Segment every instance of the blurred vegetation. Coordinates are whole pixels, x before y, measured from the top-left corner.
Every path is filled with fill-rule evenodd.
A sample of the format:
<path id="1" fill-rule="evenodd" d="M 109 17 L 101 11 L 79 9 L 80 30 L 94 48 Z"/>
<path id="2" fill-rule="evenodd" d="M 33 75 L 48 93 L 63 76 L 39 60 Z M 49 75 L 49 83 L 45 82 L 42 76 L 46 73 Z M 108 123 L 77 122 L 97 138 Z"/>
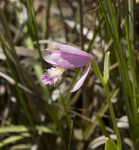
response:
<path id="1" fill-rule="evenodd" d="M 0 150 L 7 150 L 76 150 L 139 150 L 139 144 L 139 78 L 138 73 L 139 55 L 138 51 L 139 43 L 139 1 L 130 0 L 126 1 L 122 0 L 37 0 L 1 0 L 0 3 L 0 125 Z M 49 66 L 43 59 L 45 55 L 45 49 L 49 47 L 47 40 L 60 42 L 75 45 L 93 55 L 92 70 L 89 74 L 82 88 L 74 93 L 70 93 L 70 90 L 80 76 L 82 69 L 76 69 L 65 72 L 58 84 L 54 86 L 44 86 L 41 81 L 40 77 Z"/>

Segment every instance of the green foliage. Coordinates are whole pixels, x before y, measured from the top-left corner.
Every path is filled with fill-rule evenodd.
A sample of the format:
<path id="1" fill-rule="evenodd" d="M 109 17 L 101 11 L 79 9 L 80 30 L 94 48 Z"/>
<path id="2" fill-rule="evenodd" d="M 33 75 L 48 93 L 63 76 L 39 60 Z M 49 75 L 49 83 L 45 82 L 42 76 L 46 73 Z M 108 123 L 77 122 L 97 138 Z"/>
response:
<path id="1" fill-rule="evenodd" d="M 105 84 L 107 84 L 107 83 L 109 79 L 109 69 L 110 63 L 109 65 L 110 61 L 109 63 L 110 59 L 109 61 L 110 57 L 110 52 L 107 52 L 105 56 L 104 63 L 104 78 L 103 76 Z"/>
<path id="2" fill-rule="evenodd" d="M 106 138 L 105 150 L 123 150 L 122 146 L 126 147 L 128 145 L 121 138 L 128 138 L 133 144 L 135 150 L 138 150 L 139 144 L 139 121 L 138 106 L 139 102 L 138 51 L 138 34 L 134 28 L 138 22 L 136 14 L 136 6 L 133 0 L 124 1 L 114 0 L 105 0 L 93 1 L 93 5 L 91 1 L 55 1 L 50 0 L 44 1 L 31 0 L 15 1 L 8 0 L 2 2 L 0 10 L 0 149 L 17 150 L 27 150 L 32 148 L 34 143 L 40 150 L 53 149 L 58 150 L 62 149 L 69 150 L 74 148 L 78 150 L 89 149 L 98 149 L 104 146 L 104 142 L 96 140 L 104 136 L 111 137 L 112 133 L 116 135 L 116 144 L 109 138 Z M 68 44 L 80 45 L 83 49 L 93 55 L 93 59 L 91 65 L 92 69 L 89 74 L 82 88 L 75 93 L 70 93 L 70 91 L 81 74 L 82 69 L 66 70 L 61 80 L 55 86 L 44 86 L 41 81 L 41 76 L 49 67 L 42 58 L 46 55 L 44 49 L 50 46 L 45 40 L 44 37 L 51 39 L 53 41 L 64 42 Z M 116 125 L 120 122 L 119 117 L 128 116 L 128 124 L 129 128 L 124 127 L 120 129 Z M 91 146 L 92 141 L 95 145 Z M 91 6 L 97 6 L 92 9 Z"/>
<path id="3" fill-rule="evenodd" d="M 96 75 L 104 86 L 105 82 L 101 72 L 99 68 L 99 67 L 95 61 L 94 59 L 92 62 L 92 68 Z"/>
<path id="4" fill-rule="evenodd" d="M 117 146 L 116 145 L 112 140 L 113 139 L 107 138 L 106 139 L 105 150 L 117 150 Z"/>

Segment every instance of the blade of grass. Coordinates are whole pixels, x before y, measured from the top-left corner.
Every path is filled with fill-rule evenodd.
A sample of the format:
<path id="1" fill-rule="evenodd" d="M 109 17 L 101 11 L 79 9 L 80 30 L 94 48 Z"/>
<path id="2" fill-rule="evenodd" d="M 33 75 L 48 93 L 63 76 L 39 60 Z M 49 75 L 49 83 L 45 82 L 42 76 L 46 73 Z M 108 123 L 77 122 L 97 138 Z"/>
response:
<path id="1" fill-rule="evenodd" d="M 5 45 L 3 40 L 0 34 L 0 42 L 3 49 L 5 56 L 6 54 L 7 60 L 7 65 L 10 71 L 11 71 L 11 76 L 12 74 L 14 81 L 15 79 L 15 85 L 19 99 L 21 103 L 22 104 L 26 115 L 31 126 L 32 124 L 33 126 L 33 122 L 31 116 L 29 112 L 25 101 L 21 91 L 19 87 L 18 89 L 18 83 L 19 85 L 18 80 L 14 72 L 13 73 L 12 65 L 9 59 L 8 60 L 7 49 L 6 51 L 7 46 Z"/>
<path id="2" fill-rule="evenodd" d="M 109 1 L 105 0 L 104 1 L 103 5 L 101 2 L 101 7 L 103 8 L 102 12 L 103 11 L 105 19 L 106 19 L 107 25 L 109 27 L 109 31 L 111 31 L 112 35 L 111 35 L 114 41 L 113 45 L 115 52 L 115 54 L 119 64 L 119 71 L 121 74 L 122 79 L 124 87 L 124 95 L 127 100 L 126 102 L 126 106 L 128 111 L 129 120 L 131 120 L 131 126 L 135 126 L 134 127 L 133 131 L 134 130 L 136 125 L 138 122 L 139 121 L 135 121 L 137 120 L 132 118 L 136 118 L 138 119 L 137 115 L 138 113 L 137 109 L 137 105 L 135 97 L 135 91 L 130 80 L 128 68 L 128 64 L 126 59 L 126 55 L 123 51 L 122 48 L 122 44 L 120 40 L 119 31 L 116 18 L 117 18 L 116 16 L 114 4 L 114 1 L 110 0 Z M 139 133 L 137 128 L 136 126 L 137 133 Z M 132 26 L 133 28 L 133 25 L 129 26 L 131 27 Z M 132 42 L 134 40 L 132 39 L 131 39 Z M 132 37 L 133 38 L 133 34 Z M 128 61 L 130 61 L 129 59 Z M 133 12 L 133 9 L 132 10 Z M 137 134 L 136 135 L 137 137 Z"/>
<path id="3" fill-rule="evenodd" d="M 9 150 L 22 150 L 20 149 L 25 150 L 29 150 L 31 148 L 31 144 L 17 144 L 19 145 L 11 146 Z"/>
<path id="4" fill-rule="evenodd" d="M 107 97 L 107 101 L 109 108 L 110 113 L 112 120 L 113 125 L 117 138 L 117 150 L 122 150 L 122 144 L 119 130 L 117 126 L 116 119 L 113 107 L 111 100 L 112 101 L 110 94 L 109 88 L 106 84 L 104 87 L 105 88 L 105 92 Z"/>
<path id="5" fill-rule="evenodd" d="M 88 140 L 89 138 L 93 133 L 98 123 L 97 121 L 97 117 L 96 116 L 99 116 L 100 118 L 104 116 L 105 113 L 108 109 L 108 105 L 106 104 L 102 104 L 96 113 L 96 115 L 94 116 L 93 114 L 91 121 L 93 122 L 89 123 L 89 124 L 85 130 L 83 134 L 84 140 Z"/>
<path id="6" fill-rule="evenodd" d="M 52 0 L 48 0 L 48 2 L 46 2 L 47 4 L 46 19 L 46 32 L 45 30 L 46 34 L 45 32 L 45 38 L 48 39 L 49 38 L 50 28 L 49 22 L 51 21 L 49 21 L 50 17 L 50 12 Z"/>
<path id="7" fill-rule="evenodd" d="M 104 59 L 104 75 L 103 76 L 105 84 L 107 84 L 107 83 L 109 79 L 109 67 L 110 65 L 109 64 L 110 60 L 109 62 L 110 58 L 110 52 L 107 52 Z"/>
<path id="8" fill-rule="evenodd" d="M 17 125 L 11 125 L 9 126 L 1 126 L 0 129 L 0 134 L 2 134 L 7 133 L 5 134 L 10 133 L 14 133 L 29 132 L 35 130 L 39 131 L 37 132 L 50 133 L 48 134 L 57 133 L 48 127 L 46 126 L 41 126 L 37 125 L 32 127 L 31 126 Z"/>
<path id="9" fill-rule="evenodd" d="M 11 144 L 20 140 L 22 140 L 22 139 L 31 137 L 32 136 L 28 133 L 21 133 L 23 134 L 12 136 L 11 136 L 5 139 L 0 141 L 0 148 L 2 148 L 7 145 L 10 144 Z"/>
<path id="10" fill-rule="evenodd" d="M 80 21 L 80 39 L 81 45 L 81 49 L 84 50 L 84 42 L 83 29 L 83 1 L 82 0 L 78 0 L 79 2 L 79 7 Z"/>
<path id="11" fill-rule="evenodd" d="M 29 150 L 31 148 L 31 144 L 17 144 L 19 145 L 16 144 L 15 146 L 11 146 L 9 150 Z"/>
<path id="12" fill-rule="evenodd" d="M 31 33 L 31 34 L 33 41 L 37 41 L 35 43 L 35 47 L 38 51 L 41 63 L 42 68 L 44 68 L 44 63 L 41 51 L 40 49 L 39 40 L 38 34 L 36 21 L 33 7 L 33 3 L 32 0 L 26 0 L 27 8 L 29 17 L 28 15 L 29 19 L 28 18 L 29 23 L 28 26 L 29 24 L 29 30 Z"/>
<path id="13" fill-rule="evenodd" d="M 106 138 L 105 150 L 117 150 L 117 146 L 110 138 Z"/>
<path id="14" fill-rule="evenodd" d="M 99 116 L 97 116 L 97 120 L 103 134 L 107 137 L 109 137 L 109 134 L 107 130 L 106 129 L 105 123 L 103 121 Z"/>
<path id="15" fill-rule="evenodd" d="M 97 35 L 99 32 L 101 28 L 101 25 L 100 25 L 98 26 L 97 26 L 93 32 L 94 32 L 92 39 L 89 41 L 88 47 L 86 51 L 89 52 L 91 52 L 92 48 L 92 46 L 95 40 Z M 104 23 L 104 18 L 101 18 L 99 23 L 103 25 Z"/>
<path id="16" fill-rule="evenodd" d="M 92 69 L 95 73 L 96 75 L 103 85 L 105 85 L 105 81 L 104 80 L 101 72 L 96 62 L 94 61 L 96 60 L 92 60 Z"/>

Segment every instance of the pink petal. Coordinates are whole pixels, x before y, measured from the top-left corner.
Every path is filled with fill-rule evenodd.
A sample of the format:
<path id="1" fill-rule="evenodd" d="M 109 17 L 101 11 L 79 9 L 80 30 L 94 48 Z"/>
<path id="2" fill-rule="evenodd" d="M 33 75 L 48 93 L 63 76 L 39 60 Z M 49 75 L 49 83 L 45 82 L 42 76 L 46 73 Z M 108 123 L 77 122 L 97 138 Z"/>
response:
<path id="1" fill-rule="evenodd" d="M 61 66 L 67 69 L 71 69 L 81 67 L 89 64 L 91 61 L 90 57 L 83 55 L 76 54 L 70 53 L 66 52 L 68 51 L 58 50 L 50 50 L 48 51 L 52 53 L 51 54 L 44 57 L 45 61 L 53 65 L 57 66 Z"/>
<path id="2" fill-rule="evenodd" d="M 80 79 L 77 81 L 75 85 L 71 91 L 72 92 L 74 92 L 78 90 L 83 84 L 88 74 L 90 69 L 90 64 L 85 70 L 82 75 Z"/>
<path id="3" fill-rule="evenodd" d="M 86 56 L 91 59 L 92 59 L 92 55 L 84 51 L 69 45 L 58 43 L 54 43 L 56 47 L 57 47 L 62 51 L 67 53 L 79 55 Z"/>
<path id="4" fill-rule="evenodd" d="M 45 73 L 41 76 L 41 77 L 43 84 L 47 85 L 47 84 L 51 85 L 55 83 L 57 80 L 57 78 L 51 78 L 47 72 Z"/>
<path id="5" fill-rule="evenodd" d="M 45 61 L 55 66 L 60 66 L 66 68 L 64 69 L 74 68 L 74 65 L 72 64 L 67 60 L 63 58 L 62 59 L 61 53 L 62 52 L 58 53 L 53 53 L 49 55 L 44 57 Z"/>
<path id="6" fill-rule="evenodd" d="M 47 85 L 48 83 L 50 85 L 56 83 L 56 82 L 62 74 L 64 72 L 64 68 L 57 67 L 55 68 L 51 67 L 53 68 L 48 69 L 41 77 L 43 84 Z"/>

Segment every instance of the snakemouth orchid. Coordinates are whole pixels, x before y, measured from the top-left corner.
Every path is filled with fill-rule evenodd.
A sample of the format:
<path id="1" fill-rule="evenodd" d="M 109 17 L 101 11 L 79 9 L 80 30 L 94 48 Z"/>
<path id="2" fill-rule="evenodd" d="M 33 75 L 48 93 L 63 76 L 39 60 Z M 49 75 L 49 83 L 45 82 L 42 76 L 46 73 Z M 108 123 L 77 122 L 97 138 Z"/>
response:
<path id="1" fill-rule="evenodd" d="M 80 88 L 83 84 L 88 74 L 91 67 L 92 55 L 84 51 L 69 45 L 58 43 L 55 42 L 51 44 L 56 48 L 48 49 L 45 50 L 49 53 L 44 58 L 45 61 L 53 66 L 53 67 L 47 70 L 41 77 L 42 81 L 45 85 L 50 84 L 48 85 L 55 84 L 61 76 L 63 72 L 69 69 L 72 69 L 82 67 L 86 67 L 83 73 L 80 78 L 74 86 L 71 92 L 74 92 Z"/>

